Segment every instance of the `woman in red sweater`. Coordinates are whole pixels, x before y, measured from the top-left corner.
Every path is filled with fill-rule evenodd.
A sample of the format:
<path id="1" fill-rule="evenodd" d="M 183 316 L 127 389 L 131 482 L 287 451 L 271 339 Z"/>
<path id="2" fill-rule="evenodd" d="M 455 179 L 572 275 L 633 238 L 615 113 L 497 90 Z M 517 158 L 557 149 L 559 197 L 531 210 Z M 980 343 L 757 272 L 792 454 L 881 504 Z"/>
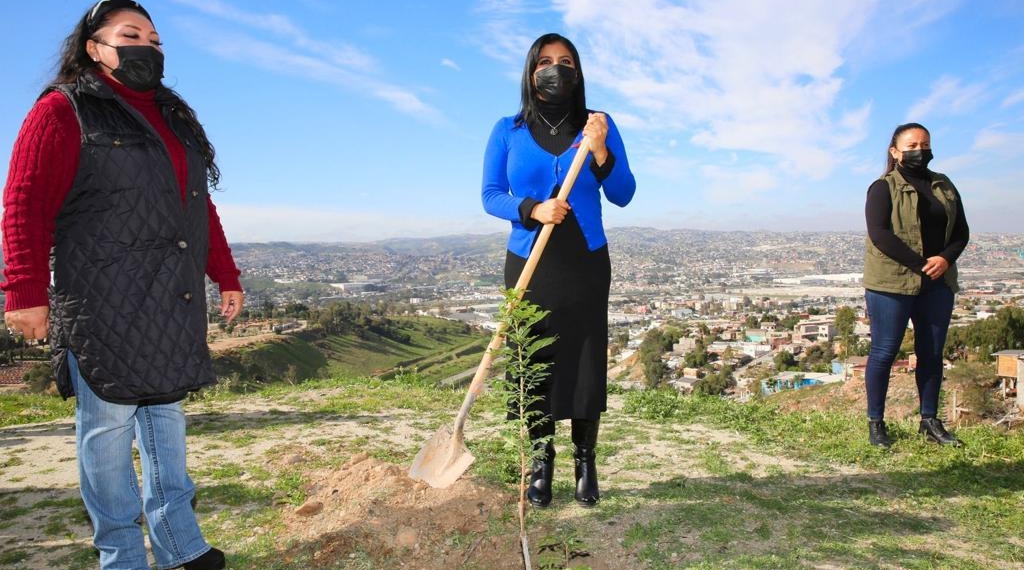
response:
<path id="1" fill-rule="evenodd" d="M 76 396 L 76 432 L 81 492 L 94 527 L 94 538 L 102 568 L 150 569 L 138 514 L 142 511 L 158 567 L 207 570 L 225 567 L 224 554 L 204 541 L 190 503 L 196 490 L 185 469 L 185 421 L 180 402 L 188 393 L 215 382 L 206 341 L 205 275 L 221 289 L 220 314 L 232 321 L 239 313 L 244 301 L 236 267 L 208 191 L 219 180 L 214 151 L 192 109 L 176 93 L 162 85 L 163 55 L 160 39 L 147 11 L 131 0 L 101 0 L 86 13 L 64 43 L 57 77 L 32 108 L 16 141 L 3 198 L 3 251 L 5 259 L 5 321 L 11 331 L 32 339 L 50 338 L 56 381 L 63 397 Z M 139 451 L 142 468 L 141 487 L 132 460 L 133 440 Z"/>

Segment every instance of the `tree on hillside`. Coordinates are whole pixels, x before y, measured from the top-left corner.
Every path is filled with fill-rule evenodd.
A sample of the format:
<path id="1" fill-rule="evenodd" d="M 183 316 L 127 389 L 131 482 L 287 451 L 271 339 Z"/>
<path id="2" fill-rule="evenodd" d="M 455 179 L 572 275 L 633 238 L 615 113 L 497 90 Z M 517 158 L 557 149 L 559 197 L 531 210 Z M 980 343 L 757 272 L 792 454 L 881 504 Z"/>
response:
<path id="1" fill-rule="evenodd" d="M 662 359 L 662 355 L 670 350 L 678 338 L 679 331 L 658 328 L 648 331 L 641 342 L 639 359 L 643 367 L 646 386 L 653 387 L 660 385 L 668 374 L 669 370 L 667 365 Z"/>
<path id="2" fill-rule="evenodd" d="M 856 321 L 856 313 L 854 309 L 848 306 L 843 306 L 838 308 L 836 312 L 835 325 L 842 344 L 841 358 L 843 363 L 844 377 L 844 381 L 847 377 L 848 363 L 852 345 L 856 343 L 856 336 L 854 332 Z"/>
<path id="3" fill-rule="evenodd" d="M 710 361 L 710 357 L 706 346 L 702 340 L 698 340 L 694 349 L 685 355 L 684 360 L 685 366 L 691 368 L 701 368 L 707 365 Z"/>
<path id="4" fill-rule="evenodd" d="M 745 319 L 744 326 L 748 329 L 757 329 L 760 325 L 760 321 L 757 315 L 750 315 Z"/>
<path id="5" fill-rule="evenodd" d="M 703 322 L 698 324 L 698 330 L 701 336 L 702 341 L 705 338 L 710 335 L 710 330 L 707 324 Z"/>
<path id="6" fill-rule="evenodd" d="M 831 362 L 835 357 L 831 347 L 828 343 L 820 343 L 812 346 L 805 351 L 801 364 L 802 369 L 809 372 L 831 372 Z"/>
<path id="7" fill-rule="evenodd" d="M 723 362 L 728 362 L 736 357 L 736 352 L 732 346 L 728 346 L 722 353 L 721 358 Z"/>
<path id="8" fill-rule="evenodd" d="M 779 320 L 777 328 L 781 330 L 794 330 L 795 326 L 800 320 L 800 316 L 796 314 L 789 314 Z"/>
<path id="9" fill-rule="evenodd" d="M 641 362 L 643 366 L 645 383 L 646 386 L 651 388 L 658 387 L 668 375 L 669 369 L 666 363 L 661 359 L 660 355 L 653 354 L 641 357 Z"/>
<path id="10" fill-rule="evenodd" d="M 724 394 L 727 389 L 735 384 L 735 382 L 732 377 L 733 369 L 729 366 L 723 366 L 721 370 L 715 373 L 709 374 L 697 381 L 694 385 L 694 392 L 699 394 L 708 395 L 719 395 Z"/>
<path id="11" fill-rule="evenodd" d="M 1005 307 L 996 312 L 995 316 L 964 326 L 950 329 L 945 348 L 946 356 L 952 358 L 963 358 L 970 354 L 982 361 L 991 361 L 991 354 L 1000 350 L 1024 348 L 1024 309 L 1017 307 Z"/>
<path id="12" fill-rule="evenodd" d="M 782 350 L 774 355 L 773 359 L 776 369 L 781 372 L 798 368 L 797 362 L 794 356 L 790 351 Z"/>

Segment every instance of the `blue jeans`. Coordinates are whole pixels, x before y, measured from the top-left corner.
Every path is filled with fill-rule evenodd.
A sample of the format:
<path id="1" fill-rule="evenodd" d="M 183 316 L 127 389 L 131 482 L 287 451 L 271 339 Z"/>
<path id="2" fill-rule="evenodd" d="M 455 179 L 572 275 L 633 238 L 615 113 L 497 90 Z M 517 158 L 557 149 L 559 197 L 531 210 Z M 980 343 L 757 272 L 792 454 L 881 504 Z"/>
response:
<path id="1" fill-rule="evenodd" d="M 867 290 L 865 296 L 868 315 L 870 319 L 871 344 L 865 376 L 868 406 L 867 411 L 869 419 L 880 419 L 884 417 L 885 401 L 890 378 L 891 368 L 901 344 L 909 321 L 914 325 L 915 344 L 914 349 L 917 359 L 915 374 L 920 404 L 920 413 L 923 418 L 936 417 L 943 372 L 942 360 L 944 346 L 954 303 L 954 292 L 943 282 L 929 284 L 917 295 L 903 295 Z"/>
<path id="2" fill-rule="evenodd" d="M 76 359 L 69 353 L 69 369 L 76 396 L 76 438 L 81 494 L 94 527 L 94 544 L 100 552 L 100 565 L 103 570 L 150 570 L 139 518 L 144 513 L 151 545 L 159 569 L 174 568 L 199 557 L 210 549 L 202 536 L 190 503 L 196 489 L 186 473 L 185 418 L 180 402 L 162 405 L 124 405 L 107 402 L 96 396 L 82 377 Z M 141 461 L 143 480 L 141 492 L 132 456 L 133 441 L 137 442 Z"/>

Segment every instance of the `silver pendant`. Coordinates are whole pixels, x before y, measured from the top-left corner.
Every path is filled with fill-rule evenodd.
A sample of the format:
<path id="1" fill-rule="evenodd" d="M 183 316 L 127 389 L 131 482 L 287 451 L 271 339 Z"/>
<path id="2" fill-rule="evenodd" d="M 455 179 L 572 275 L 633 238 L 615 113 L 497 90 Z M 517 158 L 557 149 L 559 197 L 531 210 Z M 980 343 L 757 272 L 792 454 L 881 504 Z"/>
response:
<path id="1" fill-rule="evenodd" d="M 551 128 L 549 132 L 550 134 L 550 135 L 554 136 L 558 134 L 558 130 L 555 128 Z"/>

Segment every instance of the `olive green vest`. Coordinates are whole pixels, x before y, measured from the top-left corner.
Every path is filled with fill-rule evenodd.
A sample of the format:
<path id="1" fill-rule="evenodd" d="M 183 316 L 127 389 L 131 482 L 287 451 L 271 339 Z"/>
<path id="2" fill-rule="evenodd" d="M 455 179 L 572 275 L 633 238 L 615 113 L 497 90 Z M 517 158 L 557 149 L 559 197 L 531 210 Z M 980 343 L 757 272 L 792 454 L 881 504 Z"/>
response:
<path id="1" fill-rule="evenodd" d="M 868 236 L 866 243 L 863 284 L 866 289 L 899 294 L 916 295 L 921 290 L 922 275 L 892 259 L 880 251 Z M 895 169 L 880 178 L 888 183 L 892 205 L 891 214 L 891 224 L 894 234 L 912 249 L 923 256 L 923 247 L 918 209 L 918 191 Z M 950 238 L 958 212 L 957 203 L 958 195 L 953 184 L 945 175 L 931 172 L 931 190 L 946 210 L 947 220 L 945 232 L 946 244 Z M 951 263 L 943 278 L 954 293 L 958 291 L 957 270 L 955 263 Z"/>

